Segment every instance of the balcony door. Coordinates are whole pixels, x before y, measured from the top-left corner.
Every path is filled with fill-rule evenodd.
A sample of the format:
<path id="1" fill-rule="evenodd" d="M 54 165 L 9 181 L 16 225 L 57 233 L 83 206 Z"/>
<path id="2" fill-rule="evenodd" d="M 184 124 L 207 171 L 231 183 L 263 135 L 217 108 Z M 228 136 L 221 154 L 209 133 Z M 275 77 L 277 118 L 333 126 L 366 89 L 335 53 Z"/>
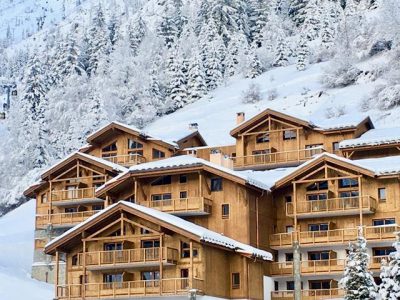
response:
<path id="1" fill-rule="evenodd" d="M 159 285 L 160 275 L 159 271 L 145 271 L 141 272 L 141 278 L 144 282 L 145 280 L 145 286 L 149 288 L 150 287 L 158 287 Z"/>
<path id="2" fill-rule="evenodd" d="M 181 269 L 181 288 L 184 290 L 188 288 L 189 286 L 189 269 Z"/>
<path id="3" fill-rule="evenodd" d="M 78 198 L 78 194 L 77 187 L 76 185 L 71 185 L 66 187 L 67 193 L 67 199 L 76 199 Z"/>
<path id="4" fill-rule="evenodd" d="M 105 274 L 103 275 L 104 289 L 115 289 L 122 288 L 123 286 L 123 274 Z"/>
<path id="5" fill-rule="evenodd" d="M 160 241 L 158 240 L 146 240 L 141 242 L 141 248 L 143 249 L 142 253 L 144 253 L 141 255 L 144 255 L 143 260 L 149 261 L 150 260 L 158 260 L 159 258 L 159 253 Z"/>

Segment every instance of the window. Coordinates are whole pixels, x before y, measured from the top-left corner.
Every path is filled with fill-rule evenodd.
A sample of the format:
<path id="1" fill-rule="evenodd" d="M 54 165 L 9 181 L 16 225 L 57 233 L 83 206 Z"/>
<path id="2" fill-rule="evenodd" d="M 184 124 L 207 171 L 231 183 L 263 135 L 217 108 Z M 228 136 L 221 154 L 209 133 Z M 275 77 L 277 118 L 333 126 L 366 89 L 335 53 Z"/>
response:
<path id="1" fill-rule="evenodd" d="M 77 212 L 77 208 L 75 207 L 68 207 L 70 208 L 65 208 L 65 213 L 73 213 Z"/>
<path id="2" fill-rule="evenodd" d="M 319 252 L 309 252 L 308 255 L 308 259 L 313 261 L 318 260 L 329 260 L 330 256 L 330 255 L 329 251 L 323 251 Z"/>
<path id="3" fill-rule="evenodd" d="M 159 271 L 143 271 L 145 272 L 141 272 L 141 279 L 147 282 L 145 284 L 146 286 L 147 287 L 158 287 L 159 285 L 160 274 Z"/>
<path id="4" fill-rule="evenodd" d="M 179 178 L 179 183 L 184 184 L 182 183 L 187 183 L 187 175 L 180 175 Z"/>
<path id="5" fill-rule="evenodd" d="M 319 281 L 309 281 L 309 289 L 316 290 L 314 289 L 322 290 L 320 289 L 329 290 L 330 288 L 330 280 L 323 280 Z"/>
<path id="6" fill-rule="evenodd" d="M 340 198 L 345 198 L 358 197 L 359 195 L 359 191 L 348 191 L 344 192 L 340 192 L 339 195 Z"/>
<path id="7" fill-rule="evenodd" d="M 42 204 L 45 203 L 47 203 L 48 199 L 47 201 L 48 197 L 47 199 L 47 193 L 45 193 L 40 196 L 40 200 Z"/>
<path id="8" fill-rule="evenodd" d="M 230 210 L 229 204 L 222 204 L 222 217 L 223 219 L 227 219 L 229 218 Z"/>
<path id="9" fill-rule="evenodd" d="M 165 158 L 165 152 L 159 151 L 161 150 L 153 149 L 152 151 L 152 155 L 153 159 L 158 159 Z"/>
<path id="10" fill-rule="evenodd" d="M 93 205 L 92 208 L 93 211 L 99 211 L 103 209 L 104 209 L 104 205 Z"/>
<path id="11" fill-rule="evenodd" d="M 378 195 L 379 201 L 384 202 L 386 201 L 386 188 L 378 188 Z"/>
<path id="12" fill-rule="evenodd" d="M 256 143 L 265 143 L 270 142 L 270 138 L 269 133 L 265 133 L 263 134 L 257 135 L 256 139 Z"/>
<path id="13" fill-rule="evenodd" d="M 188 197 L 187 191 L 181 191 L 180 194 L 180 199 L 187 199 Z"/>
<path id="14" fill-rule="evenodd" d="M 295 289 L 295 285 L 294 281 L 287 281 L 286 284 L 286 289 L 289 291 L 293 291 Z"/>
<path id="15" fill-rule="evenodd" d="M 308 227 L 309 231 L 325 231 L 329 230 L 329 226 L 328 223 L 323 223 L 319 224 L 309 224 Z"/>
<path id="16" fill-rule="evenodd" d="M 145 249 L 152 248 L 156 248 L 160 247 L 160 241 L 158 240 L 145 240 L 141 241 L 141 248 L 147 248 Z"/>
<path id="17" fill-rule="evenodd" d="M 391 253 L 396 251 L 395 249 L 391 247 L 386 247 L 388 248 L 374 248 L 372 249 L 373 253 L 373 256 L 387 256 Z"/>
<path id="18" fill-rule="evenodd" d="M 317 182 L 310 184 L 312 185 L 307 186 L 306 190 L 309 191 L 313 191 L 324 190 L 328 189 L 328 181 L 320 181 L 322 182 Z"/>
<path id="19" fill-rule="evenodd" d="M 287 195 L 286 197 L 285 195 L 285 202 L 287 203 L 291 203 L 292 201 L 292 196 L 291 195 Z"/>
<path id="20" fill-rule="evenodd" d="M 339 142 L 334 142 L 333 141 L 332 146 L 333 151 L 339 151 Z"/>
<path id="21" fill-rule="evenodd" d="M 339 187 L 341 188 L 358 187 L 358 180 L 353 179 L 349 178 L 343 178 L 345 179 L 340 179 L 339 182 Z"/>
<path id="22" fill-rule="evenodd" d="M 379 219 L 373 220 L 373 226 L 379 226 L 390 225 L 395 224 L 395 219 L 393 218 L 389 218 L 387 219 Z"/>
<path id="23" fill-rule="evenodd" d="M 285 261 L 290 262 L 294 261 L 293 260 L 293 253 L 286 253 L 285 256 Z"/>
<path id="24" fill-rule="evenodd" d="M 307 196 L 307 200 L 310 201 L 316 201 L 327 200 L 327 194 L 325 193 L 321 193 L 323 194 L 308 194 Z"/>
<path id="25" fill-rule="evenodd" d="M 212 178 L 211 181 L 211 191 L 222 191 L 222 178 L 218 177 L 219 178 Z"/>
<path id="26" fill-rule="evenodd" d="M 78 254 L 77 254 L 73 256 L 72 257 L 71 261 L 72 265 L 73 266 L 77 266 L 78 264 Z"/>
<path id="27" fill-rule="evenodd" d="M 294 228 L 291 224 L 290 226 L 286 226 L 286 233 L 292 233 L 294 230 Z"/>
<path id="28" fill-rule="evenodd" d="M 185 242 L 181 242 L 181 258 L 190 258 L 190 244 Z"/>
<path id="29" fill-rule="evenodd" d="M 279 282 L 275 281 L 274 282 L 274 290 L 277 291 L 279 290 Z"/>
<path id="30" fill-rule="evenodd" d="M 296 131 L 292 130 L 285 130 L 283 133 L 283 139 L 286 140 L 292 140 L 297 138 L 297 135 Z"/>
<path id="31" fill-rule="evenodd" d="M 169 175 L 167 176 L 163 176 L 157 179 L 150 184 L 153 186 L 162 185 L 166 185 L 171 184 L 171 176 Z"/>
<path id="32" fill-rule="evenodd" d="M 141 149 L 143 148 L 143 144 L 140 143 L 134 140 L 130 139 L 128 139 L 128 147 L 130 150 L 133 149 Z"/>
<path id="33" fill-rule="evenodd" d="M 121 274 L 104 274 L 103 277 L 104 283 L 108 283 L 121 282 L 123 281 L 123 275 Z"/>
<path id="34" fill-rule="evenodd" d="M 115 251 L 122 250 L 123 248 L 123 247 L 122 243 L 108 243 L 104 244 L 104 251 Z"/>
<path id="35" fill-rule="evenodd" d="M 322 148 L 323 148 L 323 144 L 310 144 L 305 146 L 305 149 L 307 149 L 306 154 L 307 157 L 311 157 L 315 155 L 320 153 Z"/>
<path id="36" fill-rule="evenodd" d="M 239 289 L 240 287 L 240 273 L 232 273 L 232 289 Z"/>
<path id="37" fill-rule="evenodd" d="M 171 200 L 172 198 L 172 197 L 171 193 L 166 193 L 164 194 L 155 194 L 151 195 L 151 200 L 154 201 Z"/>
<path id="38" fill-rule="evenodd" d="M 115 153 L 106 153 L 108 152 L 116 152 L 117 150 L 116 142 L 115 142 L 111 144 L 103 148 L 102 147 L 102 152 L 105 152 L 105 153 L 103 153 L 103 157 L 108 157 L 112 155 L 113 154 L 117 154 Z"/>

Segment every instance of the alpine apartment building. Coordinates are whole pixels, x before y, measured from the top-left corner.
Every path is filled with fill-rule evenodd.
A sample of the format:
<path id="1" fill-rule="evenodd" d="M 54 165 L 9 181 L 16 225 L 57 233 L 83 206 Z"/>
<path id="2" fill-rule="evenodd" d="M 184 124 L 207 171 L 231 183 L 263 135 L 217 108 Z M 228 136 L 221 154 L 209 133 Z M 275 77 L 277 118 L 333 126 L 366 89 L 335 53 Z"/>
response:
<path id="1" fill-rule="evenodd" d="M 299 242 L 301 254 L 302 299 L 334 299 L 344 295 L 338 284 L 343 273 L 348 243 L 356 239 L 360 225 L 367 240 L 371 258 L 370 267 L 378 279 L 380 261 L 391 252 L 400 213 L 400 204 L 396 201 L 400 194 L 400 129 L 375 129 L 369 117 L 341 118 L 316 122 L 267 109 L 246 121 L 244 113 L 237 113 L 237 125 L 230 133 L 237 143 L 229 146 L 207 145 L 194 122 L 175 138 L 156 137 L 131 126 L 113 122 L 90 135 L 86 146 L 45 171 L 38 182 L 25 191 L 25 195 L 36 199 L 35 250 L 32 275 L 37 279 L 55 283 L 56 299 L 97 299 L 175 296 L 185 298 L 190 294 L 194 297 L 211 296 L 226 299 L 293 299 L 293 242 Z"/>

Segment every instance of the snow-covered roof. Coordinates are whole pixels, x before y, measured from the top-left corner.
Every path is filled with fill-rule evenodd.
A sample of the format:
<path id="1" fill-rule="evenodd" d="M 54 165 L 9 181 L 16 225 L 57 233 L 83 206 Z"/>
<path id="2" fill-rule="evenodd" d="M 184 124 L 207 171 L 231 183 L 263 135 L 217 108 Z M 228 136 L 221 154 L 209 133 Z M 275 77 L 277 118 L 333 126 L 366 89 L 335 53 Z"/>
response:
<path id="1" fill-rule="evenodd" d="M 337 130 L 357 127 L 357 126 L 369 117 L 365 115 L 357 113 L 351 113 L 353 114 L 348 114 L 332 118 L 320 117 L 315 117 L 315 116 L 310 118 L 310 123 L 312 123 L 316 128 L 324 131 Z"/>
<path id="2" fill-rule="evenodd" d="M 354 139 L 345 140 L 339 143 L 339 148 L 351 148 L 363 146 L 373 146 L 387 144 L 393 144 L 400 143 L 400 127 L 395 128 L 388 128 L 372 129 L 368 131 L 358 138 Z"/>
<path id="3" fill-rule="evenodd" d="M 75 151 L 58 162 L 45 170 L 42 174 L 45 174 L 50 171 L 59 166 L 70 159 L 71 158 L 75 156 L 85 158 L 99 163 L 107 166 L 119 172 L 126 172 L 128 169 L 120 165 L 116 164 L 104 159 L 97 157 L 84 153 L 77 151 Z"/>
<path id="4" fill-rule="evenodd" d="M 188 155 L 182 155 L 169 158 L 151 162 L 141 164 L 130 167 L 128 171 L 117 176 L 107 182 L 102 186 L 97 189 L 96 192 L 100 191 L 111 183 L 117 181 L 128 173 L 134 173 L 148 171 L 153 171 L 165 169 L 174 169 L 183 167 L 187 167 L 206 166 L 236 177 L 243 180 L 247 183 L 251 185 L 265 190 L 269 190 L 271 186 L 269 184 L 271 180 L 265 180 L 266 177 L 259 177 L 266 181 L 259 180 L 257 172 L 253 172 L 255 173 L 240 171 L 236 171 L 208 161 L 203 159 L 198 158 Z"/>
<path id="5" fill-rule="evenodd" d="M 268 252 L 237 241 L 235 240 L 188 221 L 173 215 L 157 210 L 133 203 L 124 201 L 119 201 L 121 202 L 111 205 L 97 214 L 92 216 L 83 222 L 77 225 L 63 234 L 49 242 L 46 246 L 47 248 L 74 232 L 83 226 L 96 219 L 102 219 L 102 216 L 115 207 L 122 204 L 134 209 L 150 217 L 152 217 L 171 225 L 198 237 L 201 241 L 220 246 L 230 249 L 242 254 L 246 254 L 265 260 L 272 260 L 272 254 Z"/>

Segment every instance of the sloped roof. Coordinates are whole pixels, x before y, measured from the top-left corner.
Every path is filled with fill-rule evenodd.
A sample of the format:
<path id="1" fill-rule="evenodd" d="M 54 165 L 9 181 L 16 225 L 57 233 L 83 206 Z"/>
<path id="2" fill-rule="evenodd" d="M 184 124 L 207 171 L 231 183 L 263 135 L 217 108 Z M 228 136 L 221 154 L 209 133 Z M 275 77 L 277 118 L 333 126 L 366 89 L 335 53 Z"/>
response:
<path id="1" fill-rule="evenodd" d="M 97 220 L 101 220 L 105 214 L 112 210 L 118 210 L 122 209 L 132 213 L 139 212 L 148 219 L 162 221 L 164 227 L 167 223 L 172 231 L 175 227 L 184 232 L 190 233 L 192 236 L 196 236 L 200 242 L 206 243 L 223 247 L 230 250 L 240 253 L 240 254 L 257 258 L 264 260 L 272 260 L 272 254 L 268 252 L 240 242 L 188 221 L 170 214 L 159 211 L 154 209 L 124 201 L 119 201 L 121 202 L 112 205 L 84 221 L 48 243 L 45 248 L 45 252 L 47 253 L 51 252 L 54 247 L 68 240 L 68 238 L 81 229 L 90 224 L 95 224 Z"/>
<path id="2" fill-rule="evenodd" d="M 218 171 L 223 174 L 232 176 L 252 186 L 265 190 L 270 190 L 270 185 L 266 182 L 257 179 L 257 176 L 250 172 L 240 171 L 235 171 L 230 169 L 210 162 L 205 160 L 188 155 L 181 155 L 147 163 L 136 165 L 129 168 L 129 170 L 123 173 L 110 180 L 96 190 L 96 194 L 106 191 L 112 185 L 129 177 L 130 174 L 134 174 L 148 172 L 167 170 L 173 170 L 192 167 L 208 167 L 210 171 Z"/>
<path id="3" fill-rule="evenodd" d="M 360 138 L 345 140 L 340 142 L 339 145 L 340 149 L 361 147 L 372 146 L 386 145 L 393 144 L 400 144 L 400 127 L 396 128 L 387 128 L 373 129 L 368 131 L 359 137 Z"/>
<path id="4" fill-rule="evenodd" d="M 269 115 L 273 115 L 299 125 L 306 127 L 311 128 L 318 131 L 332 131 L 350 129 L 355 129 L 361 124 L 366 122 L 370 123 L 370 126 L 373 127 L 372 121 L 369 117 L 362 114 L 354 114 L 344 115 L 334 118 L 329 119 L 324 117 L 319 118 L 315 117 L 307 120 L 303 117 L 298 116 L 290 115 L 274 110 L 268 108 L 260 113 L 259 113 L 246 121 L 243 122 L 231 130 L 230 134 L 234 136 L 260 121 L 264 118 Z"/>

